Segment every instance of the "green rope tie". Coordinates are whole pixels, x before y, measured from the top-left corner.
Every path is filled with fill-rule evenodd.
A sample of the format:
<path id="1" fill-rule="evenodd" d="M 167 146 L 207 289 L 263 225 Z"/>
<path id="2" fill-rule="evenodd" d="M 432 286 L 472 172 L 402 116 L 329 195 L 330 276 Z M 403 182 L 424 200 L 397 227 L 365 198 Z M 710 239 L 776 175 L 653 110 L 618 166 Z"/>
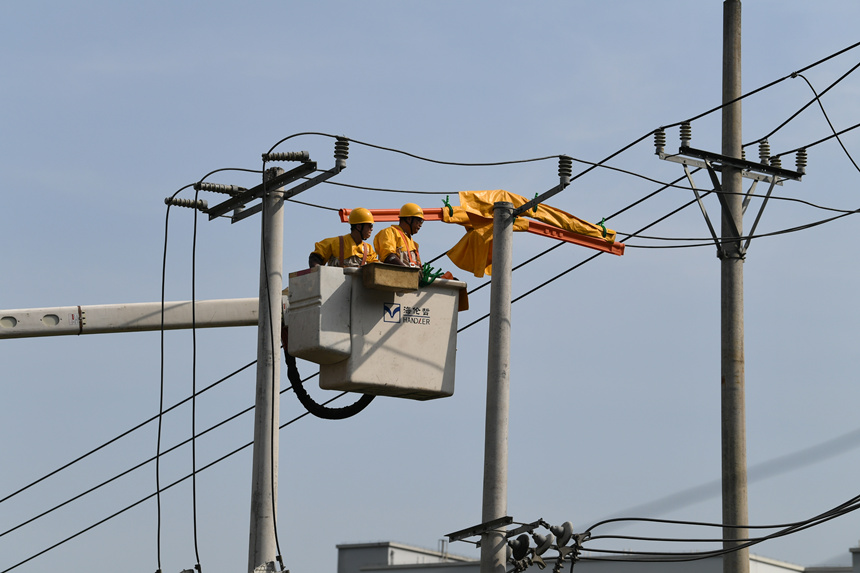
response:
<path id="1" fill-rule="evenodd" d="M 453 216 L 453 209 L 449 202 L 449 196 L 445 196 L 447 197 L 442 201 L 444 206 L 448 208 L 449 214 L 449 216 Z"/>
<path id="2" fill-rule="evenodd" d="M 538 207 L 539 204 L 535 204 L 533 208 L 533 212 L 536 213 L 537 213 Z M 540 194 L 536 193 L 534 198 L 537 199 L 539 195 Z"/>
<path id="3" fill-rule="evenodd" d="M 604 223 L 605 221 L 605 217 L 601 219 L 601 221 L 596 225 L 602 228 L 602 237 L 606 239 L 607 233 L 607 229 Z"/>

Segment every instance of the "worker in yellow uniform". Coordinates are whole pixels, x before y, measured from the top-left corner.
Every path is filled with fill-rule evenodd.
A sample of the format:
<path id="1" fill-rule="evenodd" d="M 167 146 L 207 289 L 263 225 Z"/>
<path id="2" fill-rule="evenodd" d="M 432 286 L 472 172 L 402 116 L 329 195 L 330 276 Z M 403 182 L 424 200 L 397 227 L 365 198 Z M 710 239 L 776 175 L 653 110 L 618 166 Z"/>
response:
<path id="1" fill-rule="evenodd" d="M 395 265 L 421 268 L 422 264 L 420 258 L 418 244 L 412 238 L 420 229 L 424 221 L 424 216 L 422 208 L 414 203 L 407 203 L 402 206 L 399 213 L 399 223 L 382 230 L 374 237 L 374 247 L 381 262 Z"/>
<path id="2" fill-rule="evenodd" d="M 356 208 L 351 211 L 349 217 L 350 233 L 343 236 L 328 238 L 316 243 L 314 251 L 309 255 L 308 263 L 310 268 L 322 265 L 341 267 L 358 267 L 379 260 L 374 248 L 369 243 L 365 242 L 372 234 L 374 219 L 369 210 L 364 208 Z"/>

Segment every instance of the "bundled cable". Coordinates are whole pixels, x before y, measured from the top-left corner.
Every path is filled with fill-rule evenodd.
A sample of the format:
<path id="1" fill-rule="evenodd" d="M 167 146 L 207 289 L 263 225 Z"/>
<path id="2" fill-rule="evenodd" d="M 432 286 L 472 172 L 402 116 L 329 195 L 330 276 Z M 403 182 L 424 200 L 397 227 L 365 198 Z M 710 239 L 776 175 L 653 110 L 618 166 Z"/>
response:
<path id="1" fill-rule="evenodd" d="M 282 341 L 287 367 L 287 376 L 296 395 L 308 412 L 319 418 L 331 420 L 340 420 L 354 416 L 366 408 L 376 396 L 365 394 L 351 405 L 341 408 L 332 408 L 319 404 L 312 399 L 305 389 L 298 371 L 295 358 L 288 353 L 288 329 L 287 325 L 282 325 Z"/>

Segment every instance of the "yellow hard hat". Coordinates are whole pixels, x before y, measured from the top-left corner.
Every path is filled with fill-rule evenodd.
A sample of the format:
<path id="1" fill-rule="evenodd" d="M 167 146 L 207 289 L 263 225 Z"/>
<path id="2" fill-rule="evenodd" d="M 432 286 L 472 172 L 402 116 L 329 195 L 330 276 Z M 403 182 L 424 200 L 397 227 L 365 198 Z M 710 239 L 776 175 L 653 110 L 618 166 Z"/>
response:
<path id="1" fill-rule="evenodd" d="M 399 217 L 403 218 L 408 217 L 415 217 L 419 218 L 423 220 L 424 216 L 423 211 L 420 206 L 414 203 L 405 203 L 401 208 L 399 213 Z"/>
<path id="2" fill-rule="evenodd" d="M 349 217 L 349 225 L 362 224 L 373 224 L 374 220 L 372 214 L 368 209 L 359 207 L 351 210 Z"/>

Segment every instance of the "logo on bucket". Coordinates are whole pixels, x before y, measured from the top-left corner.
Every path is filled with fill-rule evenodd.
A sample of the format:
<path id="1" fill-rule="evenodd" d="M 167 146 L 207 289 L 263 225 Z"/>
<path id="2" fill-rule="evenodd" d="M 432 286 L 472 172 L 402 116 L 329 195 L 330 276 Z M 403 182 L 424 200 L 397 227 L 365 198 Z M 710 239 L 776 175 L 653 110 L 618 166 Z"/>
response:
<path id="1" fill-rule="evenodd" d="M 393 323 L 401 323 L 401 305 L 398 303 L 384 303 L 384 309 L 383 318 L 384 322 Z"/>

